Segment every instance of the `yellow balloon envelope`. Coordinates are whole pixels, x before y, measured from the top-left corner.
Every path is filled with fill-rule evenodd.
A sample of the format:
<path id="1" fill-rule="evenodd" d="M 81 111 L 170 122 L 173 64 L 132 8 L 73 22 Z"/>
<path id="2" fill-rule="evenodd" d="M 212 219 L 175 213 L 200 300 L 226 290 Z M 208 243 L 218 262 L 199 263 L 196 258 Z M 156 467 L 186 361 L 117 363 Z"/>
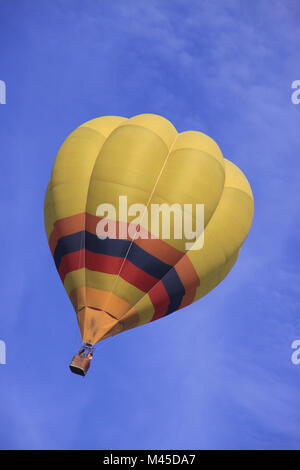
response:
<path id="1" fill-rule="evenodd" d="M 193 131 L 178 133 L 169 121 L 157 115 L 143 114 L 128 119 L 116 116 L 105 116 L 84 123 L 69 135 L 57 154 L 45 199 L 45 226 L 50 248 L 59 274 L 77 315 L 83 342 L 92 345 L 105 338 L 160 318 L 178 310 L 201 298 L 221 282 L 233 266 L 252 223 L 253 213 L 253 196 L 247 179 L 235 165 L 224 158 L 217 144 L 204 133 Z M 164 237 L 160 228 L 149 226 L 149 207 L 180 207 L 188 210 L 198 204 L 203 204 L 204 216 L 202 237 L 203 245 L 199 250 L 191 242 L 187 250 L 187 237 L 175 235 L 175 216 L 170 218 L 169 237 Z M 99 223 L 107 220 L 114 223 L 117 236 L 99 237 Z M 116 207 L 116 213 L 104 218 L 105 208 Z M 120 200 L 126 208 L 120 211 Z M 190 218 L 195 223 L 195 213 Z"/>

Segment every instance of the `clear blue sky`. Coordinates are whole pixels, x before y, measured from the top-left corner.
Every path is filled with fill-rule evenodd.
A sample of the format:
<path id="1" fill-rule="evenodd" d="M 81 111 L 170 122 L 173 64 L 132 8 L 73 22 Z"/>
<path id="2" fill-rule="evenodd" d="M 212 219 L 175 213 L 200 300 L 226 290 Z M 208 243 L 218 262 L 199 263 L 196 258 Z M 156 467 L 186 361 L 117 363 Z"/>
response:
<path id="1" fill-rule="evenodd" d="M 0 105 L 1 195 L 1 293 L 0 338 L 7 343 L 7 365 L 0 365 L 0 448 L 5 449 L 196 449 L 300 448 L 300 366 L 291 364 L 291 342 L 300 338 L 299 243 L 299 151 L 300 105 L 291 104 L 291 82 L 300 78 L 299 61 L 300 8 L 297 0 L 252 1 L 248 0 L 146 0 L 0 0 L 0 78 L 7 84 L 7 105 Z M 68 363 L 81 342 L 74 313 L 57 274 L 47 244 L 43 223 L 43 199 L 53 162 L 59 147 L 66 136 L 82 122 L 103 115 L 129 116 L 147 112 L 160 114 L 171 120 L 179 131 L 194 129 L 205 132 L 217 141 L 224 154 L 244 171 L 252 186 L 255 200 L 254 222 L 237 264 L 222 285 L 199 302 L 167 318 L 100 343 L 90 373 L 83 379 L 68 372 Z"/>

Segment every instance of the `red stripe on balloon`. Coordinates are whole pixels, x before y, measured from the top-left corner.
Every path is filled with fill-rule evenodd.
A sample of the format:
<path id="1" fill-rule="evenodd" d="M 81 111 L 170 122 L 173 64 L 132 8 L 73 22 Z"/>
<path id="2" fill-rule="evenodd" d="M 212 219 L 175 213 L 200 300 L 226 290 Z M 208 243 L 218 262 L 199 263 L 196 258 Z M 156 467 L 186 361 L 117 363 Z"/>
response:
<path id="1" fill-rule="evenodd" d="M 155 309 L 155 311 L 153 317 L 151 321 L 157 320 L 158 319 L 164 316 L 167 311 L 168 307 L 170 303 L 170 299 L 166 290 L 162 282 L 160 280 L 148 293 L 148 294 L 153 305 Z"/>
<path id="2" fill-rule="evenodd" d="M 93 271 L 109 274 L 117 275 L 119 272 L 124 259 L 119 257 L 114 257 L 107 255 L 93 253 L 86 250 L 80 250 L 63 256 L 58 271 L 63 283 L 67 274 L 73 271 L 84 268 Z M 144 292 L 148 292 L 157 282 L 156 278 L 148 274 L 131 263 L 130 261 L 126 260 L 120 273 L 120 277 L 132 285 Z"/>
<path id="3" fill-rule="evenodd" d="M 58 270 L 58 272 L 63 283 L 64 283 L 65 276 L 69 273 L 76 270 L 82 269 L 84 266 L 84 251 L 86 250 L 78 250 L 78 251 L 68 254 L 62 257 Z"/>

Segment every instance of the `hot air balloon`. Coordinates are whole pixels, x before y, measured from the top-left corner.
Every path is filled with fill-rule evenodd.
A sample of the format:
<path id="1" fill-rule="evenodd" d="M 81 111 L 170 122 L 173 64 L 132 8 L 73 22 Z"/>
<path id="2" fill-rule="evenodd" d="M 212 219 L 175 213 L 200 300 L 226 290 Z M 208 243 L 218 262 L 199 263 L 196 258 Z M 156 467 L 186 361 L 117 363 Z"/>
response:
<path id="1" fill-rule="evenodd" d="M 249 183 L 241 170 L 223 156 L 216 142 L 203 133 L 196 131 L 178 132 L 166 118 L 152 114 L 141 114 L 129 119 L 117 116 L 106 116 L 91 120 L 76 128 L 65 140 L 58 152 L 45 196 L 45 227 L 49 245 L 60 277 L 75 310 L 82 338 L 82 347 L 69 366 L 74 373 L 85 375 L 89 367 L 95 344 L 106 338 L 166 316 L 198 300 L 217 286 L 232 269 L 251 226 L 254 208 L 253 197 Z M 183 207 L 189 213 L 190 221 L 195 224 L 199 218 L 192 209 L 197 204 L 203 206 L 202 242 L 199 248 L 200 234 L 194 241 L 184 234 L 180 237 L 175 232 L 175 217 L 170 217 L 168 237 L 162 236 L 162 228 L 149 226 L 149 207 Z M 127 213 L 125 209 L 109 212 L 110 208 L 120 208 L 120 200 L 126 203 Z"/>

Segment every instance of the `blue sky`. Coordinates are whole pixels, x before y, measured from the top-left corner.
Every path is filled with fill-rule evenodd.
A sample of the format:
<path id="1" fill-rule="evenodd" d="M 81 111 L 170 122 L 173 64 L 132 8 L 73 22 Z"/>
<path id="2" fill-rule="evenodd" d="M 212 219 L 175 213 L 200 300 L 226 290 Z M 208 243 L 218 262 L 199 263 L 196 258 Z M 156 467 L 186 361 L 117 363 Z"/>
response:
<path id="1" fill-rule="evenodd" d="M 300 8 L 297 1 L 183 0 L 84 0 L 0 0 L 0 77 L 7 85 L 7 105 L 0 105 L 1 195 L 1 293 L 0 338 L 7 344 L 7 364 L 0 367 L 0 449 L 300 449 L 300 367 L 291 363 L 291 342 L 300 338 L 299 251 L 299 140 L 300 106 L 291 103 L 291 82 L 300 78 L 299 63 Z M 252 186 L 255 202 L 254 222 L 237 264 L 222 284 L 204 299 L 169 317 L 100 343 L 90 372 L 85 380 L 69 373 L 67 366 L 80 341 L 75 315 L 58 277 L 47 244 L 43 223 L 43 198 L 56 153 L 64 138 L 82 122 L 103 115 L 129 116 L 147 112 L 160 114 L 171 120 L 179 131 L 195 129 L 206 133 L 217 141 L 223 153 L 244 171 Z"/>

